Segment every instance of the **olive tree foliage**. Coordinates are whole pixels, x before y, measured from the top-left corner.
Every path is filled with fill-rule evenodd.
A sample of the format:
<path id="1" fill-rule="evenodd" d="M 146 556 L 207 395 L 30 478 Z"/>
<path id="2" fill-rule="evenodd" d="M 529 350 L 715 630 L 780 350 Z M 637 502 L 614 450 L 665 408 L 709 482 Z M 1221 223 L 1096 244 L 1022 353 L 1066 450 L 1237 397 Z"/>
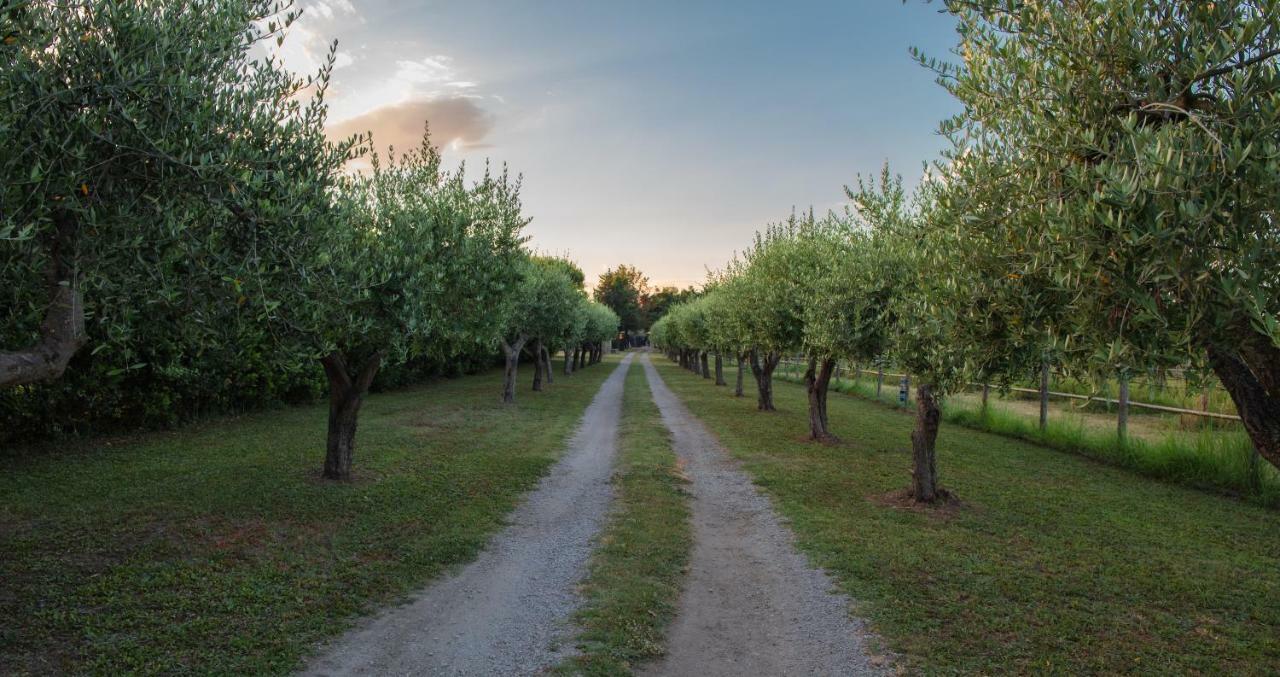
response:
<path id="1" fill-rule="evenodd" d="M 176 3 L 132 1 L 113 3 L 35 1 L 5 4 L 0 10 L 0 199 L 0 275 L 4 313 L 0 329 L 0 377 L 3 395 L 32 427 L 47 425 L 41 410 L 92 410 L 100 419 L 164 419 L 165 411 L 217 401 L 277 396 L 289 387 L 262 375 L 297 371 L 298 356 L 273 353 L 271 331 L 257 318 L 273 310 L 262 291 L 290 278 L 278 261 L 310 247 L 310 227 L 328 206 L 337 173 L 357 142 L 329 144 L 323 134 L 329 65 L 314 77 L 297 79 L 271 59 L 250 60 L 249 51 L 258 43 L 279 38 L 296 15 L 285 4 L 259 0 Z M 74 379 L 48 382 L 61 376 L 74 358 Z"/>
<path id="2" fill-rule="evenodd" d="M 1029 4 L 1010 0 L 953 0 L 945 4 L 959 20 L 958 65 L 922 60 L 939 72 L 939 81 L 964 104 L 965 112 L 942 125 L 954 143 L 952 162 L 969 156 L 986 171 L 973 177 L 980 194 L 997 194 L 1016 207 L 1012 215 L 955 221 L 964 233 L 998 232 L 1005 251 L 1022 252 L 1045 271 L 1045 279 L 1068 298 L 1056 348 L 1098 367 L 1129 368 L 1153 363 L 1180 364 L 1206 361 L 1232 396 L 1258 452 L 1280 466 L 1280 229 L 1276 226 L 1275 197 L 1280 191 L 1280 100 L 1274 95 L 1280 83 L 1280 9 L 1274 1 L 1204 2 L 1133 1 Z"/>

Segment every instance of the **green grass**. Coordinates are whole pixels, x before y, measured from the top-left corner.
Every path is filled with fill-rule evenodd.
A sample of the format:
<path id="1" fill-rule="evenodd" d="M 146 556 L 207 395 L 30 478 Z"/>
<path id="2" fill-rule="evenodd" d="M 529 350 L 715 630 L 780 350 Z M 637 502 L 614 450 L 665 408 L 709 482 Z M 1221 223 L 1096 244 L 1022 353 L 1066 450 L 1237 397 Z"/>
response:
<path id="1" fill-rule="evenodd" d="M 576 619 L 582 630 L 576 642 L 581 654 L 560 667 L 562 673 L 600 675 L 629 674 L 633 666 L 664 653 L 664 630 L 675 615 L 681 584 L 691 545 L 688 498 L 685 488 L 688 480 L 683 476 L 640 365 L 633 365 L 625 383 L 624 411 L 620 432 L 619 464 L 613 481 L 617 490 L 616 503 L 592 561 L 583 590 L 586 600 Z"/>
<path id="2" fill-rule="evenodd" d="M 792 523 L 802 549 L 835 575 L 910 670 L 926 674 L 1093 673 L 1188 674 L 1276 674 L 1280 663 L 1280 512 L 1145 477 L 1077 455 L 1062 453 L 1023 441 L 944 423 L 938 443 L 940 480 L 963 501 L 957 510 L 919 512 L 885 499 L 909 485 L 911 413 L 855 398 L 834 397 L 829 403 L 832 428 L 845 441 L 831 446 L 802 441 L 807 424 L 803 389 L 781 382 L 776 389 L 777 414 L 756 413 L 751 398 L 740 401 L 663 361 L 663 377 L 734 453 Z"/>
<path id="3" fill-rule="evenodd" d="M 1084 454 L 1147 476 L 1240 497 L 1268 507 L 1280 507 L 1280 472 L 1257 457 L 1248 435 L 1240 430 L 1219 431 L 1205 429 L 1194 435 L 1170 435 L 1161 441 L 1152 443 L 1139 439 L 1120 440 L 1116 434 L 1087 429 L 1081 422 L 1050 419 L 1043 431 L 1036 421 L 996 408 L 945 406 L 945 420 L 965 426 L 1016 437 L 1061 450 Z"/>
<path id="4" fill-rule="evenodd" d="M 277 674 L 291 671 L 316 642 L 343 631 L 356 616 L 418 588 L 451 565 L 472 559 L 517 501 L 558 458 L 578 418 L 612 367 L 611 361 L 556 380 L 545 394 L 529 392 L 530 369 L 523 369 L 517 405 L 500 404 L 500 371 L 371 396 L 361 414 L 355 465 L 357 480 L 347 485 L 320 481 L 327 406 L 311 406 L 262 413 L 124 441 L 101 441 L 65 451 L 11 449 L 0 489 L 0 674 L 99 673 L 166 673 Z"/>
<path id="5" fill-rule="evenodd" d="M 942 406 L 946 421 L 972 428 L 1015 437 L 1064 451 L 1083 454 L 1154 478 L 1243 498 L 1268 507 L 1280 507 L 1280 472 L 1257 457 L 1247 434 L 1239 429 L 1205 429 L 1196 434 L 1169 434 L 1159 441 L 1140 440 L 1133 436 L 1123 443 L 1114 432 L 1089 429 L 1078 420 L 1061 420 L 1051 416 L 1044 431 L 1039 428 L 1038 421 L 993 406 L 984 411 L 978 406 L 963 406 L 949 400 Z M 832 381 L 834 391 L 898 407 L 898 384 L 887 380 L 878 399 L 874 379 Z M 779 373 L 779 380 L 795 383 L 799 378 L 793 370 Z"/>

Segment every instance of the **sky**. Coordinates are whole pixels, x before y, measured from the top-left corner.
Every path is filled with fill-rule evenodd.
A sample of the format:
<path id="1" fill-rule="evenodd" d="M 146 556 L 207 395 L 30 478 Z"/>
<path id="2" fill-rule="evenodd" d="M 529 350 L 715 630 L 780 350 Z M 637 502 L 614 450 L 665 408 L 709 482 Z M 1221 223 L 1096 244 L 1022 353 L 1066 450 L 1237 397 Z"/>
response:
<path id="1" fill-rule="evenodd" d="M 279 54 L 289 68 L 309 73 L 322 63 L 333 39 L 339 42 L 330 95 L 329 133 L 336 136 L 371 130 L 378 145 L 416 146 L 425 118 L 450 165 L 462 161 L 477 175 L 486 159 L 521 175 L 531 248 L 576 259 L 591 281 L 620 262 L 639 267 L 655 285 L 696 285 L 751 241 L 754 232 L 796 210 L 843 208 L 844 188 L 860 174 L 877 174 L 885 161 L 912 184 L 946 143 L 936 132 L 937 123 L 960 107 L 908 53 L 913 46 L 944 59 L 955 42 L 953 23 L 934 3 L 912 0 L 838 0 L 801 2 L 662 0 L 647 2 L 554 0 L 300 0 L 304 15 L 293 25 Z"/>

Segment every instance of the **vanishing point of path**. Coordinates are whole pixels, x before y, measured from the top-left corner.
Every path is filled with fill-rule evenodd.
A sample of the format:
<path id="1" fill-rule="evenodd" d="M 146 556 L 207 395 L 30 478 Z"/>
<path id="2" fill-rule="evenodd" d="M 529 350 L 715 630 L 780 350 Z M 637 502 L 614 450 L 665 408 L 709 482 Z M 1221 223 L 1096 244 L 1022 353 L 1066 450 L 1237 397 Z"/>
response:
<path id="1" fill-rule="evenodd" d="M 811 567 L 794 546 L 792 536 L 770 504 L 707 429 L 666 386 L 645 353 L 641 359 L 655 401 L 692 483 L 693 550 L 676 620 L 668 631 L 668 655 L 641 672 L 653 675 L 690 675 L 700 677 L 751 675 L 858 675 L 883 673 L 868 659 L 864 624 L 850 616 L 850 599 L 834 591 L 834 582 L 822 571 Z"/>
<path id="2" fill-rule="evenodd" d="M 594 539 L 604 522 L 612 496 L 611 479 L 617 442 L 624 379 L 632 357 L 628 354 L 604 383 L 584 414 L 565 455 L 511 515 L 511 524 L 497 535 L 475 561 L 454 574 L 432 584 L 408 604 L 379 614 L 326 647 L 305 672 L 312 675 L 534 675 L 558 663 L 572 647 L 570 619 L 580 600 L 575 588 L 584 575 Z"/>

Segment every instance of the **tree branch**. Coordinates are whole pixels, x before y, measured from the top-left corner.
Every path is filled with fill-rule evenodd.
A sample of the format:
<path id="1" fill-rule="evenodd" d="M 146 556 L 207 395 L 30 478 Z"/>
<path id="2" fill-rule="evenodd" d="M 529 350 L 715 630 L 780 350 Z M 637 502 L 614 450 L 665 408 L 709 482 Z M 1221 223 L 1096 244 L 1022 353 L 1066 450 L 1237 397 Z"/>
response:
<path id="1" fill-rule="evenodd" d="M 1280 48 L 1275 48 L 1263 52 L 1250 58 L 1208 70 L 1192 78 L 1188 86 L 1207 79 L 1227 74 L 1236 70 L 1240 70 L 1280 55 Z"/>
<path id="2" fill-rule="evenodd" d="M 54 216 L 55 228 L 49 247 L 50 267 L 46 275 L 51 302 L 41 325 L 41 339 L 35 345 L 20 351 L 0 352 L 0 388 L 25 384 L 60 377 L 72 356 L 87 342 L 84 326 L 84 314 L 82 301 L 73 267 L 67 264 L 63 255 L 63 247 L 75 234 L 77 223 L 71 215 L 65 212 L 59 212 Z"/>

